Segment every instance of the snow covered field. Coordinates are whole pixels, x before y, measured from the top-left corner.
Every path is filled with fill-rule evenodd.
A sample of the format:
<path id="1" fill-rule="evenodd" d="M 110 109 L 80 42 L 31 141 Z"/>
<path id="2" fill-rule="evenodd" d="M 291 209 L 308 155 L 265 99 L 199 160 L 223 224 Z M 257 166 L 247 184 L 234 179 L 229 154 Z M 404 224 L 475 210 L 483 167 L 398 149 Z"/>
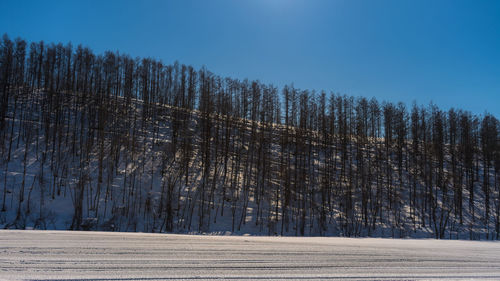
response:
<path id="1" fill-rule="evenodd" d="M 43 280 L 52 279 L 75 280 L 182 280 L 187 279 L 210 280 L 216 279 L 235 280 L 328 280 L 347 279 L 351 280 L 382 279 L 412 280 L 417 279 L 485 279 L 500 280 L 500 242 L 418 240 L 343 238 L 254 237 L 250 236 L 209 236 L 127 233 L 52 231 L 21 231 L 1 230 L 0 235 L 0 280 Z"/>

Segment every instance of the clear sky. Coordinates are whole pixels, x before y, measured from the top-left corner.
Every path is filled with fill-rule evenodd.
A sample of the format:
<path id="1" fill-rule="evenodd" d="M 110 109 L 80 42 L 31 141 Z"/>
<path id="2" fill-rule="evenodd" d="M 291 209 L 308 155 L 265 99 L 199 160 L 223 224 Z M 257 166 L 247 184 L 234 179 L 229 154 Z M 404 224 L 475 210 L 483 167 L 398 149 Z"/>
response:
<path id="1" fill-rule="evenodd" d="M 98 53 L 108 50 L 115 50 L 135 56 L 159 58 L 167 64 L 175 61 L 199 67 L 204 65 L 214 73 L 239 79 L 249 78 L 281 86 L 290 83 L 301 89 L 322 90 L 395 102 L 402 101 L 410 105 L 414 100 L 425 105 L 432 101 L 443 109 L 462 108 L 480 114 L 487 111 L 500 118 L 500 1 L 446 0 L 267 0 L 147 0 L 140 1 L 116 0 L 65 0 L 54 1 L 0 0 L 0 32 L 34 41 L 82 43 Z"/>

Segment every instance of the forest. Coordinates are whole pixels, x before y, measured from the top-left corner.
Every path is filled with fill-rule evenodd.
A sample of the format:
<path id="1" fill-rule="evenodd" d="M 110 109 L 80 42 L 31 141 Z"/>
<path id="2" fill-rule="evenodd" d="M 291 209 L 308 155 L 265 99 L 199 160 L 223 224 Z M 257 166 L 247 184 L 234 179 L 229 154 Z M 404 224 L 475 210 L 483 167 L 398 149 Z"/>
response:
<path id="1" fill-rule="evenodd" d="M 396 103 L 323 91 L 302 90 L 290 85 L 279 87 L 259 82 L 218 76 L 205 68 L 198 69 L 178 63 L 166 64 L 151 58 L 134 58 L 128 55 L 109 51 L 97 55 L 87 47 L 60 43 L 32 42 L 3 35 L 0 46 L 0 228 L 17 228 L 196 233 L 217 233 L 300 236 L 399 237 L 430 237 L 440 239 L 500 239 L 500 122 L 495 116 L 485 113 L 480 115 L 459 109 L 442 110 L 433 104 L 427 105 Z"/>

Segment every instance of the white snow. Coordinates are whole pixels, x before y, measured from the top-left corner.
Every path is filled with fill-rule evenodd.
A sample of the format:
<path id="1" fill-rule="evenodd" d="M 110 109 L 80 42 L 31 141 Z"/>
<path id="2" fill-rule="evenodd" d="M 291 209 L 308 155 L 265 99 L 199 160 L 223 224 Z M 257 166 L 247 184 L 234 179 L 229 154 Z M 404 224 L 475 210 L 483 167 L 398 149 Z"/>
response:
<path id="1" fill-rule="evenodd" d="M 129 233 L 12 230 L 0 230 L 0 280 L 55 280 L 183 280 L 187 279 L 208 280 L 218 279 L 227 280 L 334 280 L 342 279 L 359 280 L 382 280 L 483 279 L 500 280 L 500 242 L 411 239 L 301 237 L 217 236 Z"/>

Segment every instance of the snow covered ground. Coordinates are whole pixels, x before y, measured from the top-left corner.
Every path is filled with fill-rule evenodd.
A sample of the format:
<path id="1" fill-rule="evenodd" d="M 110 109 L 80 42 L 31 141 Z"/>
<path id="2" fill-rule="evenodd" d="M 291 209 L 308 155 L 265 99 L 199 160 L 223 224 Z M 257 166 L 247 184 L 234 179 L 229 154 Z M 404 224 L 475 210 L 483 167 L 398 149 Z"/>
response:
<path id="1" fill-rule="evenodd" d="M 10 230 L 0 230 L 0 280 L 45 280 L 50 279 L 73 280 L 183 280 L 187 279 L 210 280 L 216 279 L 229 280 L 334 280 L 342 279 L 357 280 L 386 280 L 445 279 L 449 280 L 466 279 L 485 279 L 500 280 L 500 242 L 472 241 L 414 240 L 359 238 L 295 237 L 215 236 L 130 233 Z"/>

